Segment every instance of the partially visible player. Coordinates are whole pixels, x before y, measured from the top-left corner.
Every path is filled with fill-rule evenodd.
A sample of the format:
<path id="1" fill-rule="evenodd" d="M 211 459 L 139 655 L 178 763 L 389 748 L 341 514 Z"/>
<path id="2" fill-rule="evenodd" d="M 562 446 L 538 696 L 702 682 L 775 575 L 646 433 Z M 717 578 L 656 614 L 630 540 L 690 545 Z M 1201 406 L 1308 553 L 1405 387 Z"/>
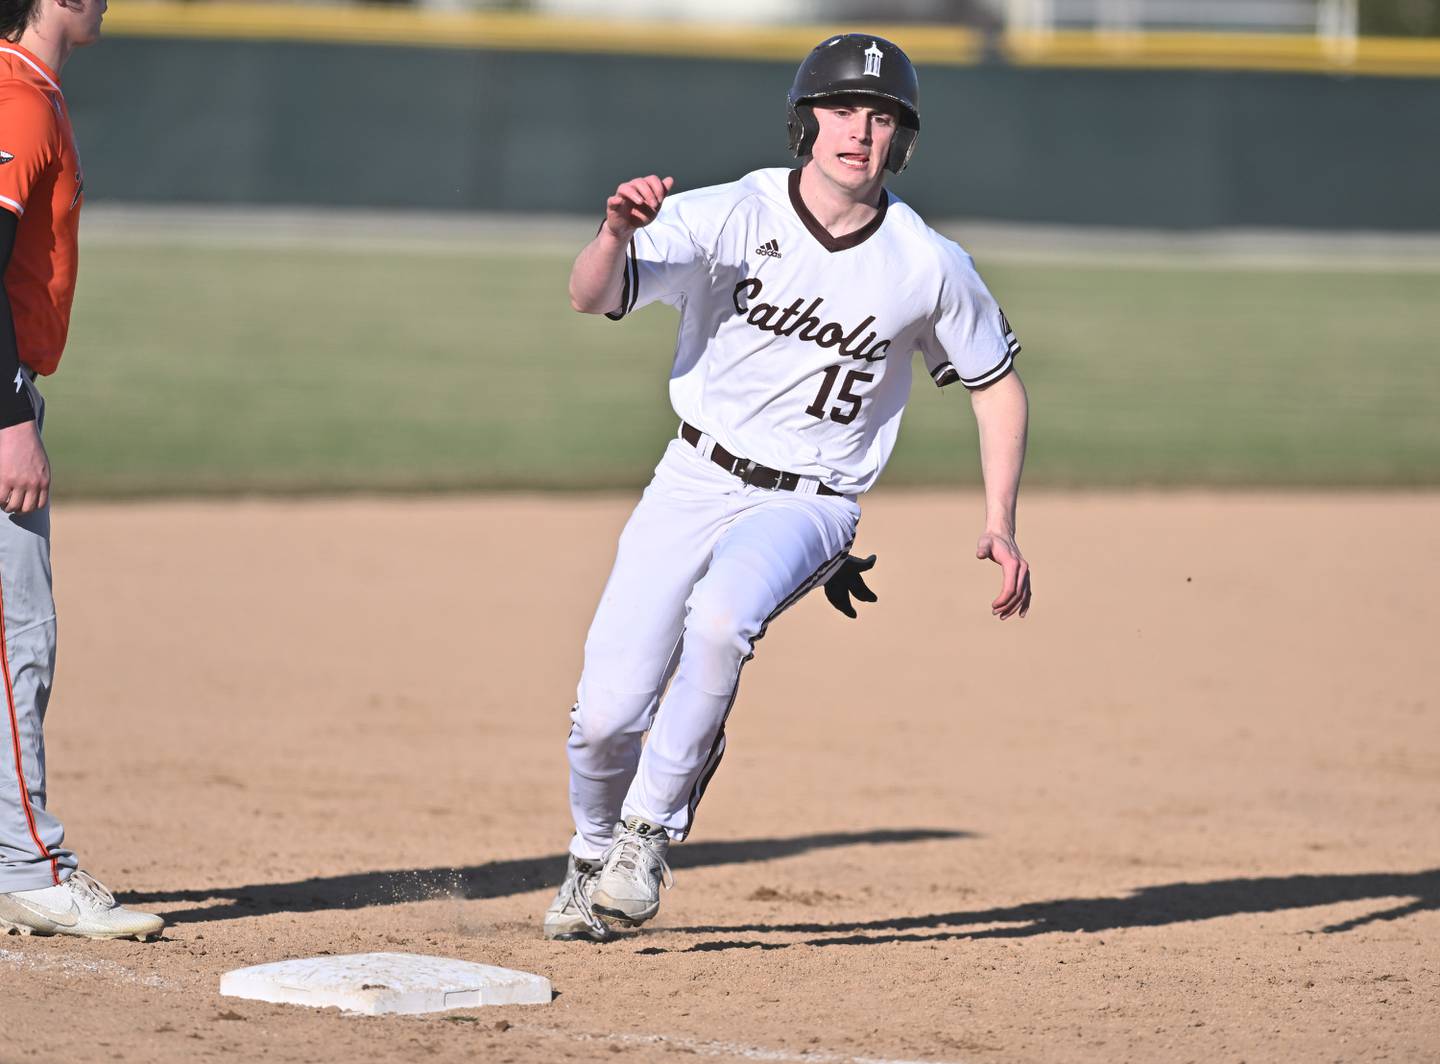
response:
<path id="1" fill-rule="evenodd" d="M 670 390 L 680 427 L 622 535 L 615 563 L 588 635 L 568 746 L 573 835 L 567 874 L 543 921 L 547 938 L 605 940 L 612 924 L 635 926 L 656 915 L 670 841 L 683 840 L 725 749 L 724 724 L 735 700 L 741 670 L 770 621 L 814 587 L 835 578 L 832 601 L 848 614 L 847 589 L 864 601 L 863 562 L 848 558 L 860 514 L 859 497 L 874 484 L 892 450 L 910 388 L 912 354 L 918 350 L 934 383 L 968 387 L 979 428 L 987 514 L 975 553 L 1002 566 L 1003 586 L 991 609 L 1001 620 L 1029 610 L 1030 573 L 1015 540 L 1016 502 L 1026 443 L 1028 405 L 1013 364 L 1020 345 L 964 250 L 937 234 L 884 187 L 886 171 L 899 173 L 908 162 L 919 132 L 918 77 L 902 50 L 882 38 L 845 34 L 825 41 L 802 62 L 788 99 L 791 146 L 802 168 L 758 170 L 731 184 L 672 194 L 673 180 L 651 176 L 624 182 L 607 201 L 604 226 L 575 262 L 569 285 L 574 309 L 619 319 L 651 301 L 669 302 L 682 314 Z M 934 562 L 942 573 L 955 554 L 949 530 L 935 529 Z M 851 650 L 839 646 L 832 668 L 856 668 Z"/>
<path id="2" fill-rule="evenodd" d="M 0 722 L 0 929 L 22 934 L 58 934 L 97 938 L 154 938 L 164 927 L 162 918 L 120 907 L 106 888 L 79 867 L 74 853 L 63 847 L 63 826 L 47 808 L 43 724 L 52 684 L 55 655 L 55 620 L 49 552 L 49 462 L 40 436 L 46 407 L 34 379 L 54 372 L 65 345 L 77 266 L 77 229 L 84 188 L 80 164 L 60 83 L 60 72 L 73 50 L 97 41 L 106 0 L 0 0 L 0 341 L 0 545 L 0 663 L 4 701 Z"/>

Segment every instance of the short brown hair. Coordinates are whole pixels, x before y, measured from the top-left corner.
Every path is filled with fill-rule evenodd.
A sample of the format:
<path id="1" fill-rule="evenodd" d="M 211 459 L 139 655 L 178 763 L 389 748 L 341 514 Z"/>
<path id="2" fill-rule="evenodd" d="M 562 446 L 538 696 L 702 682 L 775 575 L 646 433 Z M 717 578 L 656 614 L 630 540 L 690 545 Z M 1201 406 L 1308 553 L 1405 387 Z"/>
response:
<path id="1" fill-rule="evenodd" d="M 38 13 L 40 0 L 0 0 L 0 38 L 11 42 L 18 41 L 25 31 L 34 21 Z"/>

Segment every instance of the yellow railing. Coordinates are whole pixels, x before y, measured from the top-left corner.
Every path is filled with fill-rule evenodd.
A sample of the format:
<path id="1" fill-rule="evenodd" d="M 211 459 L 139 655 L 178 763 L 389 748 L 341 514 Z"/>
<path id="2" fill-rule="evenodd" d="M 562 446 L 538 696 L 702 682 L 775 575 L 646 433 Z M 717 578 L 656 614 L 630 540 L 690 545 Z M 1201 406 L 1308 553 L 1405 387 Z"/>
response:
<path id="1" fill-rule="evenodd" d="M 1440 76 L 1440 40 L 1383 38 L 1333 39 L 1309 35 L 1195 32 L 1153 32 L 1129 34 L 1057 30 L 1052 33 L 1009 34 L 1003 39 L 1002 52 L 1016 64 L 1064 67 L 1093 67 L 1330 72 L 1370 75 L 1413 76 Z"/>
<path id="2" fill-rule="evenodd" d="M 307 41 L 529 51 L 653 55 L 707 58 L 795 60 L 830 32 L 856 30 L 875 33 L 899 42 L 918 63 L 929 65 L 973 65 L 985 56 L 985 39 L 976 31 L 946 26 L 888 25 L 820 25 L 765 27 L 546 17 L 502 12 L 448 13 L 392 8 L 231 3 L 180 3 L 169 0 L 129 0 L 111 7 L 104 22 L 109 35 Z M 996 42 L 999 55 L 1017 65 L 1097 68 L 1301 71 L 1365 75 L 1440 76 L 1440 39 L 1363 38 L 1349 42 L 1304 35 L 1149 32 L 1125 34 L 1067 31 L 1005 35 Z"/>
<path id="3" fill-rule="evenodd" d="M 128 2 L 112 6 L 104 22 L 111 35 L 292 40 L 561 52 L 616 53 L 739 59 L 797 59 L 829 33 L 856 28 L 847 26 L 758 28 L 740 25 L 696 25 L 649 21 L 550 17 L 500 12 L 455 13 L 352 6 L 300 6 L 234 3 L 175 3 L 162 0 Z M 969 63 L 979 60 L 984 38 L 968 29 L 929 26 L 917 35 L 911 27 L 869 25 L 862 28 L 880 36 L 904 38 L 908 52 L 919 63 Z"/>

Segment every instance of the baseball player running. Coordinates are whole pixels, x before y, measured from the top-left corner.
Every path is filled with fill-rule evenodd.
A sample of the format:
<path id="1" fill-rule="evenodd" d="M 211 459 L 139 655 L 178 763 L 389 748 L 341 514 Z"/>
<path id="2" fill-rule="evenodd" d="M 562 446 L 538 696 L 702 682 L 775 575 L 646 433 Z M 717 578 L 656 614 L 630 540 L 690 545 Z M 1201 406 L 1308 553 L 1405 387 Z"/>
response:
<path id="1" fill-rule="evenodd" d="M 568 745 L 573 836 L 566 876 L 543 921 L 547 938 L 606 940 L 613 925 L 637 926 L 657 914 L 661 885 L 670 886 L 667 847 L 690 833 L 698 804 L 725 751 L 725 722 L 734 703 L 741 670 L 773 618 L 827 579 L 863 592 L 859 574 L 869 563 L 850 559 L 863 493 L 874 484 L 892 449 L 911 384 L 911 354 L 918 350 L 934 383 L 968 387 L 980 434 L 987 515 L 976 553 L 1001 565 L 1004 585 L 991 610 L 1001 620 L 1029 611 L 1031 576 L 1015 540 L 1016 502 L 1026 443 L 1028 399 L 1013 364 L 1020 345 L 964 250 L 936 233 L 884 187 L 886 171 L 900 173 L 910 159 L 919 133 L 918 76 L 902 49 L 881 38 L 850 34 L 823 41 L 801 64 L 789 94 L 789 142 L 801 168 L 759 170 L 729 184 L 672 194 L 673 179 L 650 176 L 627 181 L 607 200 L 604 224 L 574 263 L 569 286 L 574 309 L 618 319 L 655 300 L 676 306 L 681 316 L 670 390 L 680 426 L 620 538 L 616 560 L 588 635 Z"/>
<path id="2" fill-rule="evenodd" d="M 0 929 L 23 934 L 59 934 L 98 938 L 157 936 L 164 926 L 160 917 L 125 909 L 97 880 L 79 869 L 75 854 L 63 847 L 63 825 L 46 807 L 45 759 L 42 726 L 52 684 L 55 655 L 55 621 L 49 550 L 49 462 L 40 436 L 46 409 L 34 378 L 54 372 L 64 348 L 77 267 L 77 229 L 84 182 L 58 74 L 73 50 L 98 40 L 107 0 L 0 0 L 0 313 L 0 593 L 0 669 L 5 703 L 0 724 Z"/>

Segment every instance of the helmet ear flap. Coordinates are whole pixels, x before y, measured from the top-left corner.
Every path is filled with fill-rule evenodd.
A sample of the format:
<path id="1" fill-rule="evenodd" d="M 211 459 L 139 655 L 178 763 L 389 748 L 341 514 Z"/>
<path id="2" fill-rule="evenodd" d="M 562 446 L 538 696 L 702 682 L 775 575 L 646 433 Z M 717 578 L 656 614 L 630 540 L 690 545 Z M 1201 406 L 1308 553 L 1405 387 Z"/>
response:
<path id="1" fill-rule="evenodd" d="M 787 111 L 787 128 L 789 140 L 789 149 L 796 158 L 803 158 L 810 155 L 818 135 L 818 122 L 814 116 L 813 107 L 807 102 L 789 104 Z"/>
<path id="2" fill-rule="evenodd" d="M 912 155 L 918 139 L 918 130 L 902 124 L 895 128 L 887 156 L 886 169 L 897 175 L 905 169 Z"/>

